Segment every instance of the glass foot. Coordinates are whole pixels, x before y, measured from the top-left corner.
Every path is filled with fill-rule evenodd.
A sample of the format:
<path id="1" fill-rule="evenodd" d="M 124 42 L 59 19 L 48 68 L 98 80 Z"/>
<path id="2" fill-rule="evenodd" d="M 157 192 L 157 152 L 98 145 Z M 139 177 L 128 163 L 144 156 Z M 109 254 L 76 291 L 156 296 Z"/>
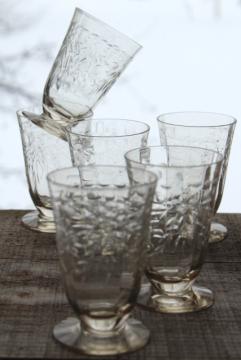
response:
<path id="1" fill-rule="evenodd" d="M 29 213 L 28 213 L 23 216 L 21 220 L 23 225 L 29 229 L 40 232 L 53 233 L 57 232 L 56 231 L 55 225 L 54 221 L 43 221 L 39 219 L 39 215 L 38 211 L 33 211 Z"/>
<path id="2" fill-rule="evenodd" d="M 149 339 L 150 333 L 148 329 L 139 321 L 130 317 L 126 322 L 122 330 L 110 337 L 97 335 L 93 331 L 93 333 L 81 330 L 81 325 L 79 320 L 75 318 L 67 318 L 54 327 L 53 334 L 56 340 L 65 345 L 79 351 L 81 353 L 87 355 L 96 355 L 103 356 L 119 354 L 131 352 L 139 349 L 146 345 Z"/>
<path id="3" fill-rule="evenodd" d="M 139 296 L 137 300 L 137 304 L 143 308 L 147 310 L 164 313 L 182 313 L 198 311 L 209 307 L 213 305 L 214 301 L 214 297 L 212 291 L 204 287 L 196 286 L 192 286 L 192 290 L 187 293 L 183 294 L 171 295 L 165 293 L 161 294 L 154 293 L 151 284 L 148 292 L 146 287 L 145 290 L 141 291 Z"/>
<path id="4" fill-rule="evenodd" d="M 228 231 L 226 227 L 225 226 L 221 224 L 216 222 L 212 222 L 211 225 L 209 241 L 209 243 L 216 243 L 224 240 L 227 235 Z"/>

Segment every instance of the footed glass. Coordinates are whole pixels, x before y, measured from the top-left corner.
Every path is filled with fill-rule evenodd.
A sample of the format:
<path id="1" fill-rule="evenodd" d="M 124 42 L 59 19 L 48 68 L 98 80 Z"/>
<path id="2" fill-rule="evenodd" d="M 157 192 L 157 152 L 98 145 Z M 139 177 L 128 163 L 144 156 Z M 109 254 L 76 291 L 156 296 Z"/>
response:
<path id="1" fill-rule="evenodd" d="M 71 23 L 61 47 L 51 70 L 45 86 L 43 98 L 43 110 L 57 125 L 64 126 L 80 121 L 84 117 L 88 117 L 89 113 L 109 90 L 136 54 L 142 47 L 131 39 L 83 10 L 76 7 Z"/>
<path id="2" fill-rule="evenodd" d="M 174 313 L 182 313 L 200 310 L 211 306 L 214 300 L 212 291 L 204 287 L 194 284 L 203 264 L 207 247 L 211 220 L 214 213 L 215 197 L 222 167 L 222 157 L 219 153 L 206 149 L 176 146 L 154 146 L 141 149 L 130 150 L 125 156 L 129 170 L 137 166 L 151 170 L 158 176 L 158 180 L 151 213 L 151 234 L 147 241 L 148 260 L 145 275 L 151 283 L 151 287 L 144 283 L 139 297 L 138 303 L 149 309 L 159 312 Z"/>
<path id="3" fill-rule="evenodd" d="M 230 116 L 216 113 L 194 112 L 183 112 L 179 113 L 172 113 L 160 115 L 157 119 L 159 128 L 160 140 L 161 145 L 196 146 L 213 150 L 221 153 L 224 159 L 215 203 L 215 211 L 216 213 L 221 202 L 224 188 L 229 156 L 236 123 L 236 119 Z M 222 224 L 213 221 L 211 225 L 211 231 L 209 241 L 211 244 L 223 240 L 227 234 L 227 228 Z"/>
<path id="4" fill-rule="evenodd" d="M 54 337 L 61 343 L 78 350 L 83 354 L 104 356 L 124 353 L 136 350 L 144 346 L 149 338 L 149 332 L 141 322 L 129 317 L 138 295 L 145 258 L 145 248 L 144 243 L 149 231 L 150 211 L 157 178 L 155 174 L 142 169 L 131 168 L 129 173 L 125 167 L 109 166 L 78 167 L 56 170 L 48 175 L 49 185 L 53 203 L 57 232 L 56 236 L 62 274 L 67 297 L 78 318 L 69 318 L 54 327 Z"/>
<path id="5" fill-rule="evenodd" d="M 76 125 L 67 128 L 67 135 L 69 142 L 72 159 L 74 166 L 95 164 L 114 165 L 125 165 L 124 153 L 135 147 L 143 147 L 147 145 L 148 138 L 150 127 L 146 124 L 142 122 L 132 120 L 120 119 L 88 119 L 80 122 Z"/>
<path id="6" fill-rule="evenodd" d="M 71 166 L 71 160 L 68 143 L 53 135 L 49 132 L 47 132 L 40 127 L 34 122 L 33 117 L 38 115 L 26 110 L 19 110 L 17 114 L 21 135 L 26 174 L 30 195 L 37 210 L 30 212 L 23 216 L 22 221 L 23 225 L 32 230 L 51 233 L 55 232 L 55 227 L 50 196 L 46 177 L 48 173 L 60 167 Z"/>

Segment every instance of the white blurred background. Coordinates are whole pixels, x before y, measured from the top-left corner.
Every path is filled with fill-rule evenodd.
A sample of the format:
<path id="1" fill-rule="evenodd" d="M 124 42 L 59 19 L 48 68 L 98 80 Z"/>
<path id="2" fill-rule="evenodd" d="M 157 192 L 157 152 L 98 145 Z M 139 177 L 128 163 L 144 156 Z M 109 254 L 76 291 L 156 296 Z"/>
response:
<path id="1" fill-rule="evenodd" d="M 64 0 L 0 0 L 0 178 L 0 208 L 33 208 L 32 203 L 28 193 L 19 131 L 15 113 L 17 109 L 40 102 L 43 88 L 53 61 L 65 35 L 75 7 L 78 6 L 130 36 L 143 45 L 143 49 L 137 56 L 105 98 L 96 109 L 95 116 L 131 118 L 148 122 L 152 126 L 151 143 L 158 143 L 156 115 L 166 112 L 191 110 L 220 112 L 232 115 L 239 120 L 237 125 L 232 148 L 224 196 L 220 209 L 221 212 L 241 212 L 241 174 L 240 170 L 241 130 L 240 126 L 241 116 L 241 0 L 235 0 Z"/>

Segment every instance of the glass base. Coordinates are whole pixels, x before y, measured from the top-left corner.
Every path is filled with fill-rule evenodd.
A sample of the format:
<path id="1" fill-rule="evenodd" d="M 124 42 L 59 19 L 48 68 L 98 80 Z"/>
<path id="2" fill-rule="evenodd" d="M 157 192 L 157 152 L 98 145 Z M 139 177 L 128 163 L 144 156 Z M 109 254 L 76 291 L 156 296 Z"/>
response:
<path id="1" fill-rule="evenodd" d="M 120 354 L 125 353 L 132 352 L 141 348 L 147 344 L 150 334 L 149 330 L 139 321 L 130 317 L 125 323 L 124 327 L 120 332 L 116 333 L 112 337 L 102 336 L 82 330 L 81 325 L 79 320 L 75 318 L 67 318 L 54 327 L 53 334 L 56 340 L 69 347 L 76 350 L 82 354 L 103 356 Z"/>
<path id="2" fill-rule="evenodd" d="M 223 225 L 219 223 L 215 222 L 212 222 L 211 225 L 209 241 L 209 243 L 216 243 L 224 240 L 228 233 L 228 232 L 227 228 Z"/>
<path id="3" fill-rule="evenodd" d="M 37 115 L 37 114 L 25 111 L 24 112 L 25 116 L 33 123 L 39 127 L 46 131 L 50 134 L 58 137 L 63 140 L 67 141 L 66 134 L 65 130 L 60 126 L 59 127 L 58 123 L 51 118 L 50 118 L 44 115 L 46 114 Z"/>
<path id="4" fill-rule="evenodd" d="M 26 214 L 22 217 L 21 221 L 23 225 L 29 229 L 39 232 L 51 233 L 55 233 L 56 231 L 56 229 L 54 221 L 46 221 L 40 220 L 38 211 L 33 211 L 31 212 Z"/>
<path id="5" fill-rule="evenodd" d="M 137 304 L 146 310 L 164 313 L 184 313 L 197 311 L 208 308 L 213 305 L 214 301 L 214 297 L 212 291 L 204 287 L 196 286 L 192 286 L 191 291 L 184 294 L 175 294 L 170 295 L 165 293 L 160 294 L 154 293 L 151 284 L 148 289 L 145 284 L 145 288 L 141 290 L 137 300 Z"/>

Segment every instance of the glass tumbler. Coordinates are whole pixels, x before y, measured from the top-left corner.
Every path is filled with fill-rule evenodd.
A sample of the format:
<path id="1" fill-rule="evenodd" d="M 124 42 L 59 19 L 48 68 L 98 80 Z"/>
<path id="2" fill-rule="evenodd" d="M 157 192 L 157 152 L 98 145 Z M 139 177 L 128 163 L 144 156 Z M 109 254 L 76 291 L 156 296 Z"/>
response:
<path id="1" fill-rule="evenodd" d="M 136 54 L 142 47 L 131 39 L 83 10 L 76 7 L 71 23 L 58 54 L 54 62 L 45 86 L 43 98 L 43 108 L 44 112 L 61 126 L 65 126 L 69 124 L 77 122 L 88 115 L 89 111 L 93 109 L 99 101 L 108 91 Z"/>
<path id="2" fill-rule="evenodd" d="M 166 145 L 195 146 L 209 149 L 220 152 L 224 158 L 219 185 L 216 196 L 215 207 L 215 211 L 216 213 L 221 202 L 223 192 L 225 183 L 226 174 L 231 146 L 236 123 L 236 119 L 230 116 L 216 113 L 194 112 L 183 112 L 179 113 L 172 113 L 160 115 L 157 119 L 158 123 L 161 145 Z M 209 241 L 211 244 L 223 240 L 227 234 L 227 228 L 223 225 L 214 221 L 211 225 L 211 229 Z"/>
<path id="3" fill-rule="evenodd" d="M 70 147 L 71 155 L 74 166 L 95 164 L 112 165 L 125 165 L 124 153 L 135 147 L 143 147 L 147 145 L 148 138 L 150 127 L 146 124 L 142 122 L 132 120 L 120 119 L 88 119 L 80 122 L 76 125 L 67 128 L 67 135 Z"/>
<path id="4" fill-rule="evenodd" d="M 83 166 L 57 170 L 49 174 L 48 178 L 54 209 L 57 232 L 56 236 L 62 274 L 67 297 L 78 318 L 68 318 L 54 327 L 54 336 L 58 341 L 68 346 L 79 350 L 82 354 L 97 355 L 102 356 L 123 353 L 136 350 L 145 345 L 149 337 L 149 332 L 141 322 L 129 317 L 138 295 L 145 256 L 145 249 L 144 242 L 149 230 L 150 211 L 157 178 L 155 174 L 142 169 L 132 169 L 128 172 L 125 167 L 113 166 Z"/>
<path id="5" fill-rule="evenodd" d="M 57 168 L 66 166 L 71 166 L 71 160 L 68 143 L 55 136 L 39 127 L 33 120 L 33 113 L 26 110 L 19 110 L 17 114 L 21 135 L 26 174 L 30 195 L 37 211 L 32 211 L 23 216 L 22 223 L 27 227 L 35 231 L 52 233 L 55 232 L 55 224 L 54 222 L 52 208 L 46 176 L 49 172 Z"/>
<path id="6" fill-rule="evenodd" d="M 222 166 L 223 158 L 220 153 L 205 149 L 191 147 L 167 146 L 154 146 L 141 149 L 130 150 L 125 156 L 129 168 L 138 166 L 155 172 L 158 177 L 158 181 L 154 198 L 151 217 L 151 235 L 147 240 L 148 259 L 145 274 L 151 284 L 151 291 L 144 283 L 138 302 L 148 308 L 159 312 L 174 313 L 190 312 L 209 307 L 213 304 L 213 293 L 208 289 L 194 284 L 203 264 L 208 243 L 210 224 L 214 211 L 215 196 Z"/>

